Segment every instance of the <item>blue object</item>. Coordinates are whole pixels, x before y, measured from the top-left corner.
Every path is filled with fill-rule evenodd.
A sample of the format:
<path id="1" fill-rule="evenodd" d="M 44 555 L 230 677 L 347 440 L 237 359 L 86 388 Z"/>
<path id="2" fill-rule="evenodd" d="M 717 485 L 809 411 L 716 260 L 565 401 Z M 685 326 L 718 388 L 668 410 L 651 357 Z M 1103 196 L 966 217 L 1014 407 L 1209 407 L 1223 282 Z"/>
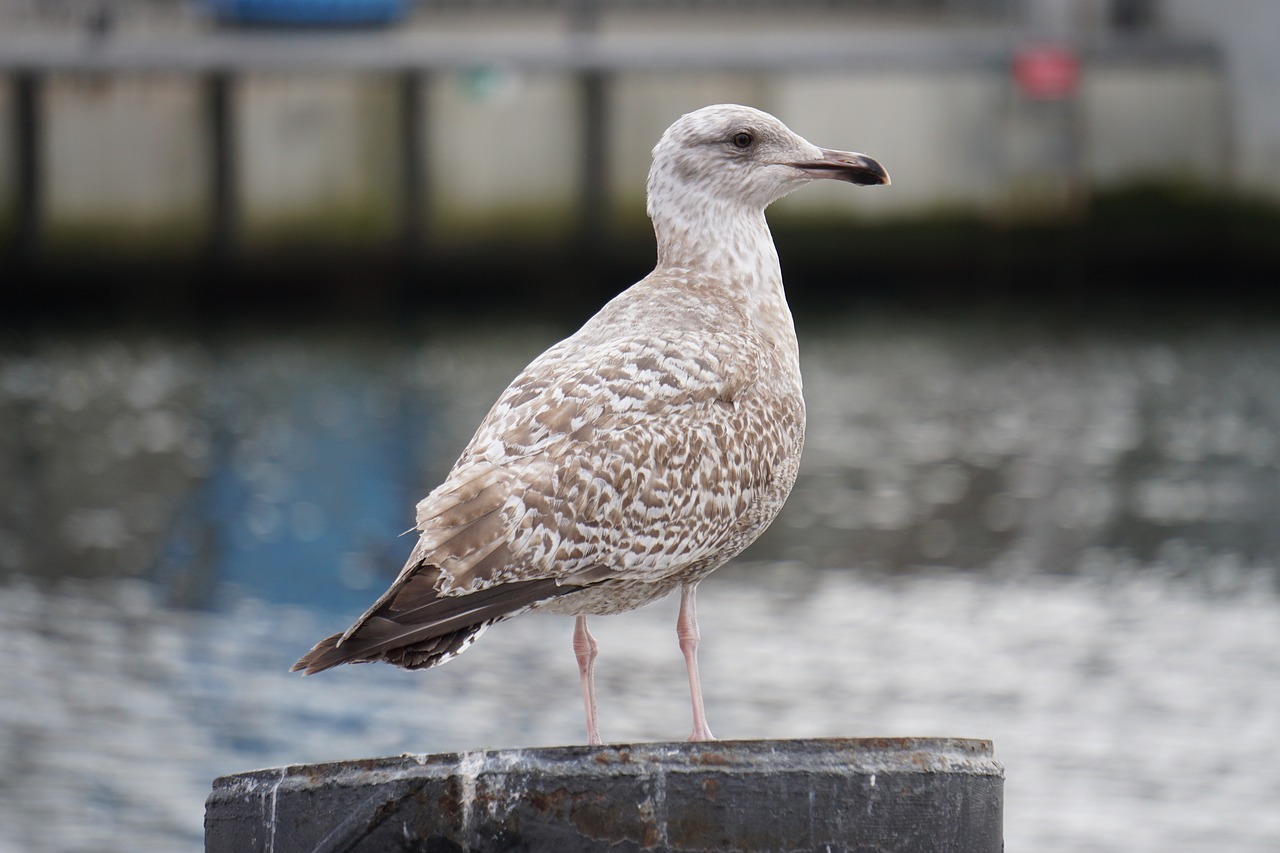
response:
<path id="1" fill-rule="evenodd" d="M 208 472 L 180 511 L 152 574 L 172 600 L 191 606 L 218 607 L 243 597 L 346 614 L 359 613 L 397 573 L 417 539 L 403 533 L 413 526 L 413 505 L 431 479 L 422 469 L 435 417 L 430 395 L 395 378 L 373 381 L 375 369 L 391 373 L 395 364 L 339 348 L 324 357 L 297 346 L 285 346 L 230 366 L 226 384 L 211 388 L 208 408 L 202 413 L 211 430 Z"/>
<path id="2" fill-rule="evenodd" d="M 222 21 L 232 23 L 276 25 L 371 25 L 392 23 L 402 18 L 407 10 L 408 0 L 208 0 L 217 18 Z"/>

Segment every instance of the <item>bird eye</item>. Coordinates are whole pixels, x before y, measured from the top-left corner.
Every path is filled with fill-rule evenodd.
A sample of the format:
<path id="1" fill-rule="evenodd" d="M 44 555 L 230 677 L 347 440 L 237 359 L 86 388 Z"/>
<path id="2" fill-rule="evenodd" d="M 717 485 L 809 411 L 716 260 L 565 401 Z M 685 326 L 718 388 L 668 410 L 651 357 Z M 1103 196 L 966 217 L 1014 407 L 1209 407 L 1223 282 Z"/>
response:
<path id="1" fill-rule="evenodd" d="M 733 136 L 732 142 L 738 149 L 746 149 L 753 143 L 753 136 L 747 132 L 739 132 Z"/>

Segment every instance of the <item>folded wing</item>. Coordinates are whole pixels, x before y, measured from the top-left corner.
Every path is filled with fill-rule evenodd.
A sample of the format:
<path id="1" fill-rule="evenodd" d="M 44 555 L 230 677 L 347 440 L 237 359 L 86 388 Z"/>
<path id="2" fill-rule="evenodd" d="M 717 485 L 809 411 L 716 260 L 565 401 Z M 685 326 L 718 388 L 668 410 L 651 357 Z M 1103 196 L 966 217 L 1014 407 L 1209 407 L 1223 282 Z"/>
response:
<path id="1" fill-rule="evenodd" d="M 402 572 L 384 595 L 347 631 L 324 640 L 293 667 L 311 674 L 341 663 L 382 660 L 409 668 L 430 667 L 459 654 L 489 625 L 595 583 L 616 578 L 655 582 L 719 550 L 746 522 L 776 473 L 777 462 L 798 443 L 803 430 L 803 405 L 798 392 L 785 399 L 764 396 L 754 381 L 761 368 L 758 340 L 728 334 L 694 340 L 675 332 L 659 339 L 612 340 L 598 351 L 561 343 L 533 362 L 501 396 L 444 482 L 417 506 L 419 540 Z"/>

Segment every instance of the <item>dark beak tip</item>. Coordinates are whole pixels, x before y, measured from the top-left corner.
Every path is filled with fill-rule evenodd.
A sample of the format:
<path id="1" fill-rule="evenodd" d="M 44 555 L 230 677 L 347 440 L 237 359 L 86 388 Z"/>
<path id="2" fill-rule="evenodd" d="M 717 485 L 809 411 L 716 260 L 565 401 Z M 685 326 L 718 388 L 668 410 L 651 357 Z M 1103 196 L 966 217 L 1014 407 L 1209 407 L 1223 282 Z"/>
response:
<path id="1" fill-rule="evenodd" d="M 879 185 L 886 186 L 891 185 L 892 181 L 888 173 L 877 163 L 875 167 L 859 173 L 858 178 L 854 182 L 860 185 L 871 186 Z"/>
<path id="2" fill-rule="evenodd" d="M 825 178 L 843 181 L 862 186 L 891 185 L 890 175 L 879 162 L 869 156 L 847 152 L 828 151 L 822 160 L 793 164 L 815 178 Z"/>
<path id="3" fill-rule="evenodd" d="M 849 178 L 852 182 L 862 185 L 872 186 L 877 185 L 891 185 L 891 179 L 887 171 L 879 162 L 872 158 L 864 155 L 848 163 L 849 173 Z"/>

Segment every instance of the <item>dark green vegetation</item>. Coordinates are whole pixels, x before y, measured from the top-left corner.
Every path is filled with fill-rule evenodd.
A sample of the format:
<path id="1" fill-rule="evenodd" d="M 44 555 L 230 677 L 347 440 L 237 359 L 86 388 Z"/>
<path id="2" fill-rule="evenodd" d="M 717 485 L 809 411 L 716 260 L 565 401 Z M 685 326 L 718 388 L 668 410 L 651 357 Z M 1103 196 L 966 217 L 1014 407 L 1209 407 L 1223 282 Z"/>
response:
<path id="1" fill-rule="evenodd" d="M 1062 319 L 1210 311 L 1253 318 L 1277 316 L 1272 282 L 1280 280 L 1280 204 L 1180 187 L 1146 186 L 1096 195 L 1068 210 L 1022 218 L 954 212 L 876 222 L 777 214 L 771 218 L 794 309 L 799 316 L 820 316 L 833 309 L 872 307 L 920 312 L 1045 310 Z M 562 227 L 522 229 L 477 226 L 465 236 L 446 228 L 447 239 L 424 239 L 413 245 L 387 236 L 386 228 L 347 229 L 343 239 L 293 228 L 274 240 L 253 239 L 231 254 L 200 250 L 160 229 L 149 252 L 145 233 L 117 242 L 59 234 L 37 258 L 21 259 L 6 238 L 0 264 L 5 325 L 68 321 L 217 322 L 244 316 L 296 320 L 357 317 L 372 321 L 445 312 L 578 320 L 653 266 L 652 238 L 647 222 L 637 215 L 592 228 L 596 236 L 584 237 L 560 211 L 548 220 Z"/>

